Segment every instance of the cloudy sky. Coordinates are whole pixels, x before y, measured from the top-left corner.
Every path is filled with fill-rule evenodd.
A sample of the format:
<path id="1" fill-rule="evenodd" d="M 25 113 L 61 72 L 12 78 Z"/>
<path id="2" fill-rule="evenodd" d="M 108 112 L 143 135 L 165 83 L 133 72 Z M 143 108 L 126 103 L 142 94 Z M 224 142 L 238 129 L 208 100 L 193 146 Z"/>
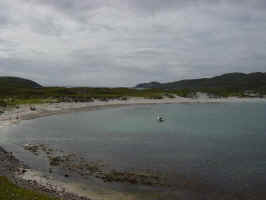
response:
<path id="1" fill-rule="evenodd" d="M 100 86 L 131 86 L 144 81 L 160 81 L 164 82 L 190 78 L 207 77 L 229 72 L 241 72 L 266 71 L 266 0 L 261 0 L 0 0 L 0 76 L 6 75 L 19 76 L 35 80 L 45 85 Z"/>

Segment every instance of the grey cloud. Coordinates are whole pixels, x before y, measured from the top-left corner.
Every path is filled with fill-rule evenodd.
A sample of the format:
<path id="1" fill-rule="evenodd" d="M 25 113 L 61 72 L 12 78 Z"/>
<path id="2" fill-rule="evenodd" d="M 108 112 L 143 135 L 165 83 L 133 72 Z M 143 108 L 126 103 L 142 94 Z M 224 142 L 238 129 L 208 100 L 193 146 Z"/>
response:
<path id="1" fill-rule="evenodd" d="M 64 29 L 60 24 L 56 24 L 56 19 L 54 17 L 50 16 L 49 16 L 45 18 L 40 20 L 41 19 L 31 19 L 30 23 L 31 25 L 32 31 L 42 34 L 48 35 L 52 35 L 59 36 L 63 33 L 63 29 Z"/>
<path id="2" fill-rule="evenodd" d="M 50 0 L 15 0 L 0 3 L 0 30 L 0 73 L 4 75 L 17 75 L 32 79 L 48 85 L 119 86 L 131 86 L 144 81 L 173 81 L 186 78 L 195 78 L 237 71 L 243 72 L 266 71 L 266 3 L 262 0 L 171 0 L 115 0 L 111 1 L 103 0 L 90 1 L 80 0 L 62 0 L 58 1 Z"/>
<path id="3" fill-rule="evenodd" d="M 1 2 L 0 3 L 0 31 L 1 29 L 2 28 L 10 23 L 11 19 L 9 19 L 9 16 L 10 12 L 9 7 L 5 4 L 7 3 Z"/>
<path id="4" fill-rule="evenodd" d="M 1 16 L 0 14 L 0 29 L 3 25 L 4 26 L 8 24 L 8 18 L 2 14 Z"/>
<path id="5" fill-rule="evenodd" d="M 226 5 L 239 7 L 237 6 L 247 5 L 248 8 L 264 9 L 266 8 L 266 4 L 264 0 L 251 0 L 253 1 L 247 0 L 144 0 L 146 1 L 140 0 L 96 0 L 92 1 L 90 0 L 86 1 L 82 0 L 78 0 L 74 1 L 70 0 L 63 0 L 59 1 L 49 0 L 44 1 L 42 0 L 22 0 L 27 2 L 41 4 L 50 6 L 69 14 L 74 15 L 78 15 L 83 12 L 86 12 L 104 7 L 104 6 L 111 7 L 129 8 L 135 11 L 139 11 L 155 13 L 155 12 L 167 10 L 177 10 L 182 9 L 189 6 L 192 7 L 215 6 L 217 7 Z"/>

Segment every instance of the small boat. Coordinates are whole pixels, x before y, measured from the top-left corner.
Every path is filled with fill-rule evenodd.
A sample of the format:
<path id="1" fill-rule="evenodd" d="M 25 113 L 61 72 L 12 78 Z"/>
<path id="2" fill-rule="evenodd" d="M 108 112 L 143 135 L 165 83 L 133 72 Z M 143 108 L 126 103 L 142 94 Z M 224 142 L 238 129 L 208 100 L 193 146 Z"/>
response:
<path id="1" fill-rule="evenodd" d="M 165 121 L 163 117 L 159 115 L 157 115 L 157 118 L 156 118 L 158 122 L 162 122 Z"/>

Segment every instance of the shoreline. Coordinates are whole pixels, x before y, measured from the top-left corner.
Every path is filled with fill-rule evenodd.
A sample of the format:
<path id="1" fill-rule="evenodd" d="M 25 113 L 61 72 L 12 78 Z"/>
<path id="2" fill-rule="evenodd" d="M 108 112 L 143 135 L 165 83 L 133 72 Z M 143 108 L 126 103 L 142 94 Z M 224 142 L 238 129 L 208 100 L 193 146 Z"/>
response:
<path id="1" fill-rule="evenodd" d="M 84 112 L 101 109 L 127 106 L 142 105 L 170 104 L 195 104 L 200 103 L 204 104 L 211 103 L 233 103 L 256 102 L 266 102 L 266 98 L 239 98 L 235 97 L 223 98 L 206 98 L 208 97 L 190 98 L 177 97 L 173 98 L 155 99 L 133 98 L 129 98 L 128 100 L 111 100 L 106 102 L 102 101 L 96 101 L 85 103 L 67 103 L 63 102 L 59 103 L 50 103 L 31 105 L 20 105 L 18 109 L 14 108 L 9 108 L 3 112 L 0 116 L 0 129 L 9 125 L 18 123 L 19 121 L 29 120 L 55 115 L 67 114 L 75 112 Z M 37 110 L 32 111 L 29 106 L 34 106 Z"/>
<path id="2" fill-rule="evenodd" d="M 101 109 L 118 107 L 140 105 L 170 104 L 181 104 L 214 103 L 232 103 L 255 102 L 266 102 L 266 98 L 222 98 L 218 99 L 202 98 L 198 98 L 196 99 L 188 98 L 177 97 L 172 99 L 167 98 L 159 100 L 148 99 L 138 98 L 132 98 L 128 100 L 114 100 L 106 102 L 100 101 L 96 101 L 88 103 L 61 103 L 43 104 L 33 105 L 37 108 L 33 112 L 30 108 L 30 105 L 21 105 L 19 109 L 14 108 L 10 108 L 1 115 L 0 116 L 0 130 L 4 127 L 8 127 L 9 125 L 19 123 L 20 121 L 29 120 L 54 115 L 65 114 L 75 112 L 84 112 Z M 25 179 L 22 178 L 24 173 L 21 172 L 21 168 L 26 169 L 22 162 L 16 159 L 12 154 L 8 152 L 0 146 L 0 158 L 5 160 L 5 163 L 0 163 L 0 169 L 4 171 L 0 175 L 6 175 L 11 181 L 16 183 L 20 186 L 39 191 L 43 191 L 48 194 L 55 196 L 62 195 L 67 199 L 72 196 L 79 200 L 78 194 L 71 193 L 63 193 L 61 189 L 57 191 L 56 180 L 54 181 L 55 185 L 49 183 L 50 188 L 39 183 L 34 179 L 30 180 Z M 27 169 L 27 173 L 31 173 L 31 169 Z M 13 170 L 9 171 L 10 166 Z M 19 117 L 19 119 L 15 118 Z M 38 177 L 41 179 L 42 177 Z"/>

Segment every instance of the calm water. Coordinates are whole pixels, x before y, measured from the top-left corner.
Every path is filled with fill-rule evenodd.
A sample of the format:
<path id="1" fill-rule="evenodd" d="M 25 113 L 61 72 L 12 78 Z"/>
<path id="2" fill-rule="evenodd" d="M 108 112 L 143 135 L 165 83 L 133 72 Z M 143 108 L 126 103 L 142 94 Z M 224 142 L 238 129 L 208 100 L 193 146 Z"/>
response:
<path id="1" fill-rule="evenodd" d="M 188 104 L 141 106 L 135 106 L 116 108 L 54 116 L 28 121 L 6 129 L 0 134 L 1 143 L 8 148 L 15 150 L 18 156 L 33 167 L 44 168 L 45 165 L 32 161 L 29 154 L 22 150 L 23 145 L 27 143 L 47 143 L 69 152 L 78 152 L 86 156 L 90 160 L 102 160 L 113 168 L 132 169 L 151 169 L 170 174 L 173 181 L 182 175 L 187 178 L 198 179 L 205 183 L 211 184 L 229 190 L 252 190 L 266 186 L 266 103 L 225 103 L 223 104 Z M 163 113 L 167 120 L 163 123 L 158 123 L 155 118 L 154 112 Z"/>

